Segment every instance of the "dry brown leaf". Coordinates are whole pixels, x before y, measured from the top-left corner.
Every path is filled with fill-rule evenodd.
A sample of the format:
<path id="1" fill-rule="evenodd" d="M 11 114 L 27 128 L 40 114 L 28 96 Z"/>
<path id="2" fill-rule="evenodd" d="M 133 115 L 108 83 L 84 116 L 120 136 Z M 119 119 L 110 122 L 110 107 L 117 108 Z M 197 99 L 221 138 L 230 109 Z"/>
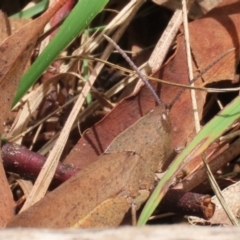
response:
<path id="1" fill-rule="evenodd" d="M 204 84 L 210 83 L 216 81 L 229 79 L 230 80 L 234 80 L 236 71 L 236 67 L 239 61 L 239 44 L 240 32 L 238 26 L 240 25 L 240 21 L 239 12 L 240 2 L 235 0 L 224 0 L 219 6 L 207 14 L 201 19 L 190 24 L 189 29 L 191 37 L 191 46 L 194 57 L 196 61 L 196 67 L 200 70 L 211 64 L 211 62 L 225 52 L 230 49 L 235 48 L 235 51 L 231 52 L 221 60 L 208 71 L 203 75 Z"/>
<path id="2" fill-rule="evenodd" d="M 192 4 L 189 12 L 189 16 L 194 19 L 199 18 L 206 13 L 218 5 L 222 0 L 210 0 L 212 1 L 207 0 L 191 0 L 190 2 L 192 1 Z M 156 4 L 165 6 L 173 10 L 180 9 L 182 8 L 182 2 L 179 0 L 151 0 Z"/>
<path id="3" fill-rule="evenodd" d="M 0 190 L 1 194 L 0 205 L 0 226 L 1 228 L 5 227 L 8 221 L 13 217 L 14 211 L 14 203 L 12 194 L 10 190 L 9 185 L 6 178 L 5 172 L 2 165 L 2 161 L 0 167 Z"/>
<path id="4" fill-rule="evenodd" d="M 37 39 L 42 32 L 44 27 L 53 15 L 67 0 L 58 0 L 43 14 L 38 18 L 25 26 L 14 33 L 3 42 L 0 47 L 1 58 L 0 59 L 0 79 L 1 93 L 0 97 L 1 105 L 1 111 L 2 113 L 0 117 L 0 132 L 3 133 L 3 123 L 5 122 L 9 115 L 13 98 L 17 88 L 20 79 L 23 73 L 25 65 L 29 59 L 31 53 Z"/>
<path id="5" fill-rule="evenodd" d="M 13 216 L 14 202 L 13 197 L 8 184 L 2 164 L 2 160 L 0 166 L 0 183 L 1 181 L 0 187 L 0 191 L 2 195 L 0 202 L 0 227 L 5 227 L 6 224 Z M 10 29 L 9 28 L 10 26 L 8 20 L 4 14 L 4 13 L 0 11 L 0 43 L 8 37 L 10 33 Z"/>
<path id="6" fill-rule="evenodd" d="M 1 106 L 0 125 L 0 134 L 3 134 L 4 130 L 4 123 L 11 115 L 10 109 L 17 86 L 20 79 L 31 54 L 33 48 L 38 37 L 41 33 L 44 26 L 50 19 L 53 14 L 61 7 L 64 2 L 60 1 L 56 1 L 54 5 L 40 17 L 25 26 L 17 31 L 9 37 L 3 41 L 0 47 L 0 51 L 1 55 L 0 60 L 0 84 L 1 88 L 0 97 Z M 0 227 L 4 227 L 9 220 L 13 216 L 14 208 L 14 204 L 12 195 L 6 178 L 4 169 L 1 160 L 0 167 L 0 191 L 2 194 L 0 201 Z"/>

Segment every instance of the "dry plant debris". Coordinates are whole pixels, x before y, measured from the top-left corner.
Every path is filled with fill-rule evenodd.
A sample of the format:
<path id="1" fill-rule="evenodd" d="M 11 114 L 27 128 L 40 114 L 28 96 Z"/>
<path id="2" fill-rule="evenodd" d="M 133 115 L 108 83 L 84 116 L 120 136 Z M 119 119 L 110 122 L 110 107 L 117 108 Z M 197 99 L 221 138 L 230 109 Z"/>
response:
<path id="1" fill-rule="evenodd" d="M 135 203 L 139 209 L 153 189 L 158 178 L 153 173 L 164 171 L 172 160 L 171 151 L 188 144 L 195 135 L 194 122 L 190 91 L 185 90 L 169 111 L 169 126 L 161 126 L 161 117 L 164 111 L 156 102 L 146 86 L 136 85 L 138 78 L 133 72 L 126 71 L 127 64 L 104 41 L 103 34 L 109 35 L 124 49 L 129 49 L 129 55 L 143 74 L 175 83 L 189 85 L 188 68 L 180 8 L 176 8 L 175 1 L 169 1 L 168 9 L 162 6 L 162 1 L 151 1 L 157 4 L 143 1 L 124 1 L 110 0 L 104 11 L 92 21 L 88 29 L 74 40 L 61 55 L 59 59 L 53 62 L 39 80 L 11 113 L 10 107 L 20 79 L 49 40 L 42 40 L 49 32 L 42 34 L 45 26 L 53 15 L 55 16 L 50 22 L 50 28 L 61 22 L 74 6 L 74 1 L 70 1 L 55 15 L 53 14 L 67 1 L 55 1 L 48 10 L 22 28 L 6 38 L 0 46 L 1 55 L 0 59 L 1 105 L 0 132 L 7 137 L 8 143 L 2 146 L 4 166 L 9 180 L 13 178 L 12 172 L 23 178 L 30 178 L 34 182 L 43 164 L 58 140 L 64 143 L 55 161 L 57 169 L 48 193 L 41 193 L 42 200 L 32 206 L 25 206 L 27 210 L 13 217 L 14 200 L 18 211 L 27 195 L 13 196 L 1 165 L 0 169 L 1 191 L 5 193 L 0 202 L 1 226 L 16 227 L 51 227 L 55 228 L 74 227 L 109 227 L 131 222 L 128 217 L 130 208 Z M 232 47 L 234 50 L 223 57 L 195 82 L 196 87 L 235 87 L 239 83 L 236 72 L 239 59 L 239 26 L 240 2 L 235 0 L 214 1 L 212 6 L 204 5 L 204 0 L 199 8 L 199 1 L 190 1 L 192 5 L 189 24 L 190 42 L 194 77 L 200 72 Z M 203 184 L 207 179 L 201 157 L 194 159 L 181 172 L 159 208 L 169 211 L 169 199 L 174 199 L 174 212 L 185 215 L 192 214 L 207 219 L 208 223 L 224 225 L 229 223 L 218 204 L 214 215 L 215 200 L 210 200 L 208 188 Z M 207 150 L 207 160 L 216 176 L 232 171 L 239 153 L 237 145 L 238 139 L 218 141 Z M 209 94 L 205 91 L 196 91 L 196 98 L 198 113 L 203 124 L 235 97 L 236 93 Z M 169 107 L 182 88 L 151 81 L 151 85 L 162 101 Z M 0 32 L 10 34 L 8 18 L 1 13 Z M 237 218 L 239 213 L 236 199 L 234 204 L 229 203 Z M 69 113 L 76 108 L 77 122 L 73 117 L 69 125 Z M 166 54 L 158 58 L 161 43 L 165 46 Z M 234 191 L 225 193 L 226 199 L 235 199 Z M 105 28 L 94 32 L 100 19 Z M 64 141 L 61 134 L 61 129 L 69 128 Z M 142 200 L 138 195 L 142 190 L 149 190 Z M 228 179 L 227 184 L 239 180 L 237 175 Z M 239 126 L 237 122 L 229 132 L 238 130 Z M 58 30 L 54 29 L 49 38 L 50 40 Z M 202 186 L 202 192 L 196 192 L 198 185 Z M 60 157 L 63 163 L 56 164 Z M 36 150 L 46 156 L 37 155 Z M 32 167 L 26 169 L 26 162 Z M 26 145 L 28 149 L 15 143 Z M 163 26 L 158 23 L 165 20 Z M 101 60 L 94 57 L 101 55 Z M 54 175 L 54 168 L 50 173 Z M 158 42 L 157 47 L 152 47 Z M 162 35 L 164 39 L 158 38 Z"/>

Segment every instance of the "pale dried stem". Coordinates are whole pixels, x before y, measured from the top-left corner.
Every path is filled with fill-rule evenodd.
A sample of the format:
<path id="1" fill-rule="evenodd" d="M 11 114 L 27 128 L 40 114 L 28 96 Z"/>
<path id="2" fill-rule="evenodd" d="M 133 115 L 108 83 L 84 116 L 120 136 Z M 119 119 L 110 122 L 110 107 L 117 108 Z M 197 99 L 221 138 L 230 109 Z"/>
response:
<path id="1" fill-rule="evenodd" d="M 170 47 L 172 43 L 175 38 L 180 26 L 182 23 L 182 10 L 178 9 L 174 12 L 174 13 L 160 38 L 155 47 L 148 61 L 149 66 L 151 69 L 152 73 L 154 73 L 159 70 L 163 63 L 165 59 Z"/>
<path id="2" fill-rule="evenodd" d="M 190 41 L 188 25 L 187 8 L 186 4 L 186 0 L 182 0 L 183 12 L 183 19 L 184 33 L 186 49 L 187 58 L 188 68 L 188 72 L 189 80 L 190 80 L 194 78 L 193 74 L 192 59 L 190 45 Z M 195 128 L 196 132 L 199 132 L 201 128 L 200 127 L 200 123 L 199 116 L 198 112 L 197 107 L 196 95 L 195 90 L 191 89 L 190 94 L 191 92 L 192 105 L 194 117 Z M 191 86 L 194 86 L 194 83 L 192 83 Z"/>

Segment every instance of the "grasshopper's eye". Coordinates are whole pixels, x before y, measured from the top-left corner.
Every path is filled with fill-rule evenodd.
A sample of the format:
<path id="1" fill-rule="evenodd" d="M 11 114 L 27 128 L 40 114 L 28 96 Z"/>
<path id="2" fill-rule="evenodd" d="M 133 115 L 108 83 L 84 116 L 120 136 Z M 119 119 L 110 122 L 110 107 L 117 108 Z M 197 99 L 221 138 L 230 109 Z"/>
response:
<path id="1" fill-rule="evenodd" d="M 171 123 L 168 115 L 167 112 L 163 112 L 161 115 L 161 121 L 162 125 L 166 132 L 171 132 Z"/>
<path id="2" fill-rule="evenodd" d="M 162 113 L 162 120 L 167 121 L 168 120 L 168 116 L 167 113 Z"/>

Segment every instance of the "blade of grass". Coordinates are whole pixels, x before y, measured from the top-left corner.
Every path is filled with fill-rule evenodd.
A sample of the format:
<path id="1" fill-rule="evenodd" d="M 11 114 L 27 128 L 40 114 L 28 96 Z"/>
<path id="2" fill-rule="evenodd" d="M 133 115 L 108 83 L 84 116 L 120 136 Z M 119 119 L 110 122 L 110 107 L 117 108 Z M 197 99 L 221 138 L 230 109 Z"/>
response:
<path id="1" fill-rule="evenodd" d="M 176 175 L 178 171 L 184 167 L 189 161 L 197 156 L 207 149 L 207 147 L 219 137 L 234 123 L 240 116 L 240 97 L 237 97 L 218 114 L 197 134 L 193 140 L 177 157 L 171 165 L 163 177 L 158 184 L 145 206 L 142 212 L 138 221 L 138 226 L 144 225 L 147 221 L 158 205 L 161 201 L 170 186 Z"/>
<path id="2" fill-rule="evenodd" d="M 30 18 L 38 14 L 39 14 L 45 10 L 46 10 L 47 7 L 49 3 L 49 0 L 42 0 L 42 1 L 38 3 L 34 6 L 30 8 L 19 12 L 11 16 L 11 18 Z"/>
<path id="3" fill-rule="evenodd" d="M 37 80 L 46 69 L 55 59 L 59 54 L 75 37 L 81 33 L 84 29 L 91 21 L 103 8 L 107 4 L 108 0 L 90 0 L 92 1 L 84 0 L 80 0 L 76 5 L 69 16 L 66 19 L 55 36 L 42 53 L 36 60 L 22 78 L 19 85 L 12 107 L 19 101 L 28 90 Z"/>

